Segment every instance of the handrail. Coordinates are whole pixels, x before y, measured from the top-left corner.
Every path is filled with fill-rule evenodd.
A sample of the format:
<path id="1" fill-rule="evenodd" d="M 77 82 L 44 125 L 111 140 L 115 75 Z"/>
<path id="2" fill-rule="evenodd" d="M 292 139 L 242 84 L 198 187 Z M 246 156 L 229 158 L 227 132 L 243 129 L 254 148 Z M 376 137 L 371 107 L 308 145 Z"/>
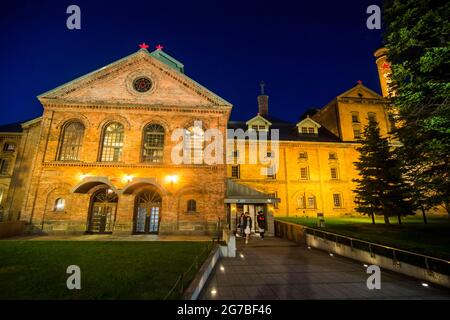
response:
<path id="1" fill-rule="evenodd" d="M 208 244 L 203 251 L 194 258 L 194 262 L 191 264 L 189 268 L 180 274 L 175 282 L 175 283 L 171 289 L 166 295 L 163 300 L 167 300 L 172 294 L 178 286 L 181 283 L 180 292 L 182 295 L 184 288 L 184 284 L 183 282 L 185 277 L 191 270 L 195 265 L 195 269 L 199 269 L 199 257 L 203 256 L 205 253 L 211 251 L 211 249 L 214 244 L 214 239 L 211 244 L 212 245 Z"/>
<path id="2" fill-rule="evenodd" d="M 319 229 L 310 227 L 303 225 L 290 222 L 288 222 L 280 220 L 276 220 L 276 221 L 284 223 L 293 225 L 302 226 L 303 228 L 328 234 L 343 238 L 345 238 L 352 241 L 356 241 L 364 243 L 371 245 L 373 245 L 387 249 L 401 252 L 422 257 L 428 259 L 430 259 L 450 264 L 450 261 L 448 260 L 443 259 L 426 255 L 409 251 L 407 250 L 397 248 L 384 245 L 363 240 L 356 238 L 327 231 L 326 231 Z"/>

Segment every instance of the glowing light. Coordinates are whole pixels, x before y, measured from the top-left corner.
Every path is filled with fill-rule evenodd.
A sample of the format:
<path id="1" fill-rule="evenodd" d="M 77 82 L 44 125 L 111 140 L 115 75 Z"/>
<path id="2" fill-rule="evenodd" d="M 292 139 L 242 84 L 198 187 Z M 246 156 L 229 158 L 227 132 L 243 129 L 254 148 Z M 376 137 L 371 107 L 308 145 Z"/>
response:
<path id="1" fill-rule="evenodd" d="M 81 174 L 79 177 L 80 180 L 82 180 L 90 176 L 87 174 Z"/>
<path id="2" fill-rule="evenodd" d="M 309 249 L 307 250 L 311 250 L 311 247 L 310 246 L 306 247 Z"/>
<path id="3" fill-rule="evenodd" d="M 157 51 L 158 50 L 161 50 L 165 47 L 159 44 L 156 46 Z"/>
<path id="4" fill-rule="evenodd" d="M 212 289 L 211 292 L 212 295 L 216 295 L 217 294 L 217 290 L 216 289 Z"/>
<path id="5" fill-rule="evenodd" d="M 362 265 L 366 268 L 369 266 L 366 264 Z"/>
<path id="6" fill-rule="evenodd" d="M 134 177 L 131 175 L 125 175 L 123 179 L 124 182 L 128 182 L 128 183 L 132 181 Z"/>
<path id="7" fill-rule="evenodd" d="M 329 254 L 331 257 L 335 255 L 333 253 L 329 253 Z"/>
<path id="8" fill-rule="evenodd" d="M 241 252 L 240 257 L 243 258 L 244 258 L 244 256 Z"/>
<path id="9" fill-rule="evenodd" d="M 113 190 L 112 189 L 108 189 L 107 192 L 109 194 L 113 193 Z"/>
<path id="10" fill-rule="evenodd" d="M 220 270 L 223 271 L 225 271 L 225 268 L 222 266 L 220 266 Z"/>
<path id="11" fill-rule="evenodd" d="M 425 283 L 420 284 L 424 287 L 429 287 L 429 284 Z"/>
<path id="12" fill-rule="evenodd" d="M 178 176 L 176 175 L 170 175 L 166 177 L 166 181 L 170 183 L 176 183 L 178 180 Z"/>
<path id="13" fill-rule="evenodd" d="M 138 46 L 142 49 L 148 49 L 149 47 L 149 45 L 148 45 L 144 42 Z"/>

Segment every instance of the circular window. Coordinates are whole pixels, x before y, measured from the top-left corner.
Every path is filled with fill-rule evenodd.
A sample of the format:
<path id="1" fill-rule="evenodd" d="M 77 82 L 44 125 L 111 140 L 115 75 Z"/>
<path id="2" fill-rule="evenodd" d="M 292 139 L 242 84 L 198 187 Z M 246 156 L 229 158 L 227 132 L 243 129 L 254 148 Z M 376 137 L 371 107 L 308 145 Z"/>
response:
<path id="1" fill-rule="evenodd" d="M 133 88 L 138 92 L 144 93 L 150 90 L 152 86 L 152 82 L 149 78 L 145 77 L 137 77 L 133 82 Z"/>

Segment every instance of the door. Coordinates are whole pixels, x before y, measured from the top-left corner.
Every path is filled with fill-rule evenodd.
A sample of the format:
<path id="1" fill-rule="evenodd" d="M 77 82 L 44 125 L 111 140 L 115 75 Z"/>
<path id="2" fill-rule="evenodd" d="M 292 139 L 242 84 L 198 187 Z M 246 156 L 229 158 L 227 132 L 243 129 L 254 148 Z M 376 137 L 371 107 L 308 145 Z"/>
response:
<path id="1" fill-rule="evenodd" d="M 113 229 L 118 199 L 116 194 L 109 188 L 105 188 L 98 191 L 92 196 L 92 200 L 89 225 L 88 231 L 94 233 L 111 233 Z"/>
<path id="2" fill-rule="evenodd" d="M 160 218 L 161 202 L 162 200 L 160 194 L 156 190 L 152 189 L 148 189 L 143 191 L 139 194 L 136 197 L 135 223 L 134 232 L 137 233 L 158 234 L 159 230 Z"/>

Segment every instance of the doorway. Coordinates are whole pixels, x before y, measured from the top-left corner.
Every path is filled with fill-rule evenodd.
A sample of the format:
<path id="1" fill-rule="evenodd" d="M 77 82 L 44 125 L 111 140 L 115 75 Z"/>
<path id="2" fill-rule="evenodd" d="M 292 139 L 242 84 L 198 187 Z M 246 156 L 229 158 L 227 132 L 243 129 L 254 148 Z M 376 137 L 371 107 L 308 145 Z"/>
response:
<path id="1" fill-rule="evenodd" d="M 106 187 L 99 190 L 94 193 L 91 199 L 91 204 L 89 224 L 88 232 L 93 233 L 111 233 L 113 230 L 117 206 L 118 198 L 117 194 L 113 192 L 113 190 L 107 187 Z"/>
<path id="2" fill-rule="evenodd" d="M 139 234 L 159 234 L 159 227 L 161 216 L 161 207 L 162 199 L 158 191 L 153 188 L 142 190 L 136 197 L 135 206 L 134 233 Z"/>

